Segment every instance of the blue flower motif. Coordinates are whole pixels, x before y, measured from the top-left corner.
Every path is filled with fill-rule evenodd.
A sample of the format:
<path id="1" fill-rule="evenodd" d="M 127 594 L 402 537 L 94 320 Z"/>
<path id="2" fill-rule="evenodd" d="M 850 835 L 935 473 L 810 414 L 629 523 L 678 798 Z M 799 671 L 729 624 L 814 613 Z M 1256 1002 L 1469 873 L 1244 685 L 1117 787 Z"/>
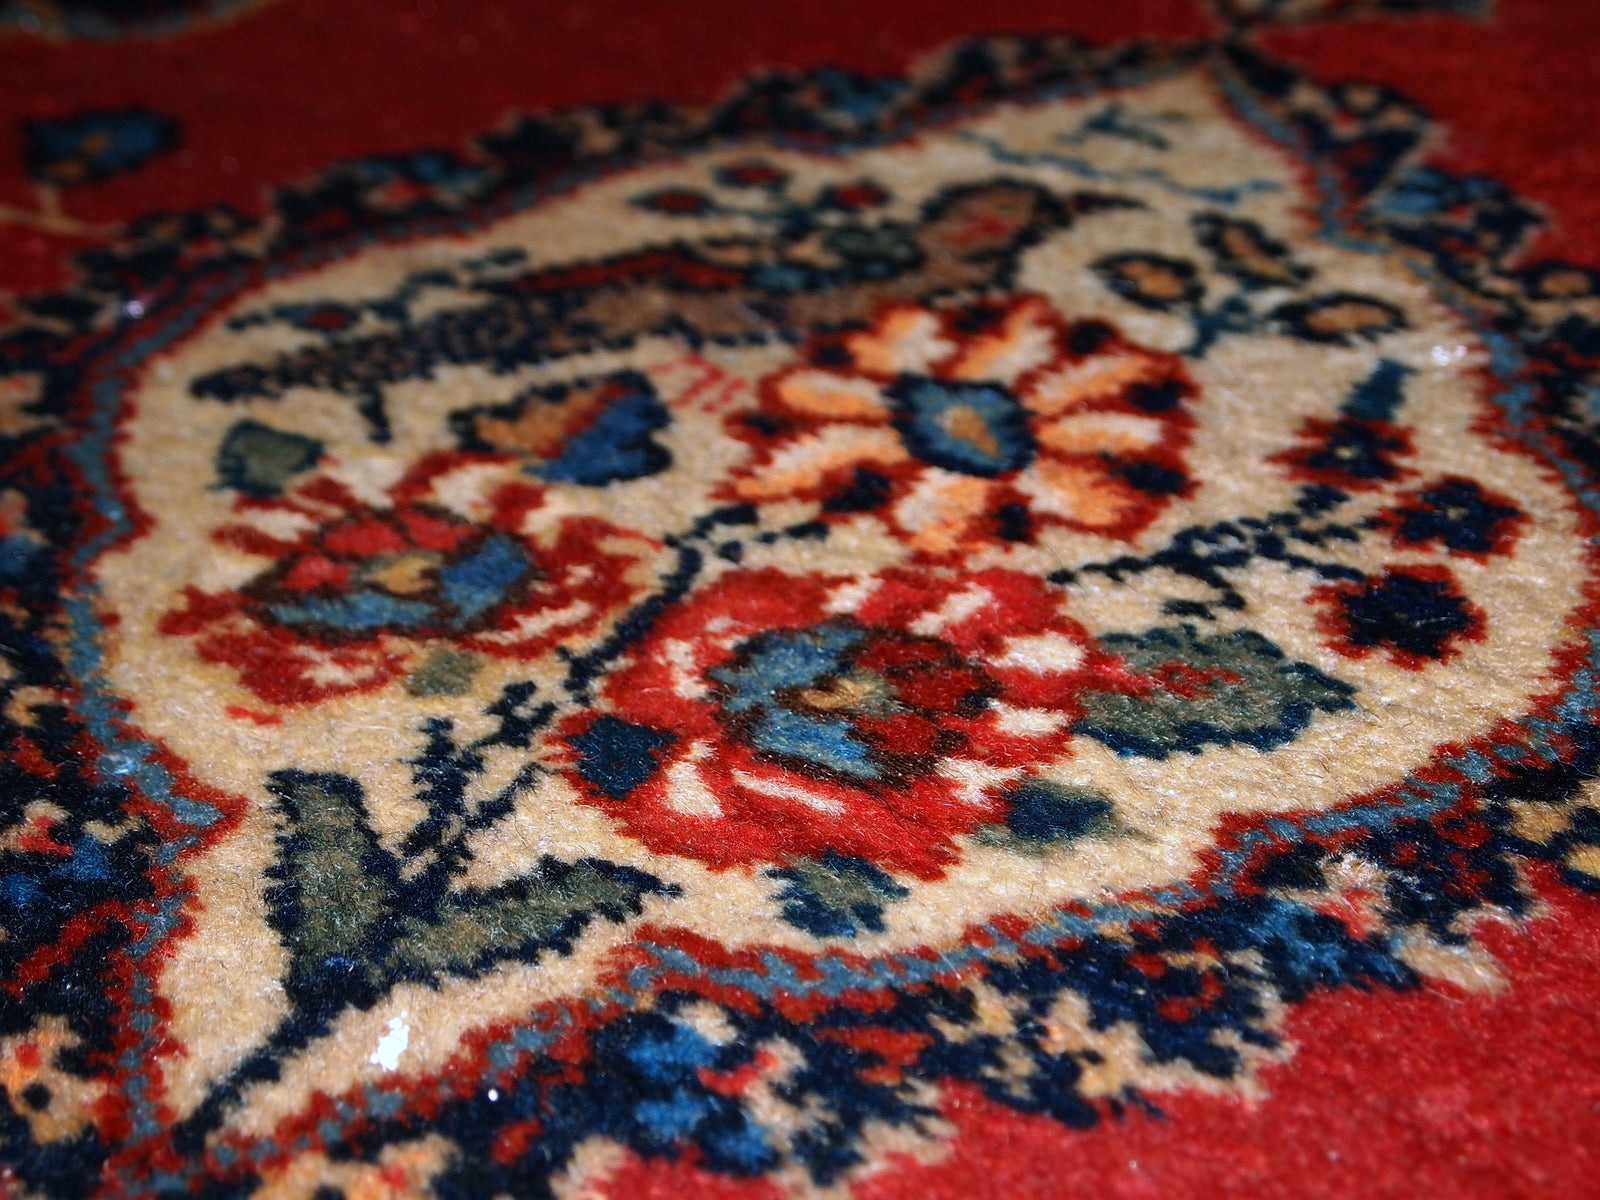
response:
<path id="1" fill-rule="evenodd" d="M 733 664 L 712 670 L 709 675 L 724 688 L 722 709 L 742 724 L 748 740 L 755 748 L 779 756 L 802 759 L 821 768 L 863 780 L 876 779 L 882 771 L 871 759 L 868 747 L 854 737 L 849 720 L 828 716 L 820 712 L 800 713 L 771 702 L 785 692 L 817 687 L 825 676 L 838 673 L 845 653 L 863 638 L 864 630 L 841 623 L 800 630 L 778 630 L 754 640 Z"/>
<path id="2" fill-rule="evenodd" d="M 131 170 L 174 144 L 179 126 L 173 118 L 141 108 L 86 112 L 66 119 L 25 122 L 26 160 L 30 174 L 39 181 L 63 185 L 78 184 Z"/>
<path id="3" fill-rule="evenodd" d="M 537 568 L 520 542 L 497 530 L 479 539 L 469 539 L 454 553 L 419 551 L 361 556 L 350 562 L 345 584 L 308 592 L 279 588 L 280 579 L 262 584 L 263 612 L 282 625 L 319 633 L 325 637 L 364 636 L 377 631 L 397 633 L 462 633 L 473 629 L 537 573 Z M 407 581 L 402 592 L 386 577 L 397 573 Z M 429 578 L 410 582 L 418 570 Z"/>
<path id="4" fill-rule="evenodd" d="M 525 471 L 549 482 L 601 486 L 660 473 L 672 464 L 671 452 L 656 442 L 652 435 L 670 425 L 671 417 L 646 376 L 631 371 L 556 386 L 530 389 L 506 405 L 462 410 L 451 416 L 451 423 L 464 446 L 512 453 L 529 459 Z"/>

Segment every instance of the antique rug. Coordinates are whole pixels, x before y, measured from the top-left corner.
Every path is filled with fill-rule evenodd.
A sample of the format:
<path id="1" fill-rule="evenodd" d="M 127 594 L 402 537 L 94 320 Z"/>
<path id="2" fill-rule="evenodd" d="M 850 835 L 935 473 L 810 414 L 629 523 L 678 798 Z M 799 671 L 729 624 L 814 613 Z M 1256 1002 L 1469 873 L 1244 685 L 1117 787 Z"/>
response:
<path id="1" fill-rule="evenodd" d="M 1128 4 L 705 6 L 241 3 L 12 1 L 0 10 L 0 737 L 0 1191 L 16 1197 L 491 1198 L 1584 1197 L 1600 1177 L 1600 554 L 1600 10 L 1556 0 L 1143 0 Z"/>

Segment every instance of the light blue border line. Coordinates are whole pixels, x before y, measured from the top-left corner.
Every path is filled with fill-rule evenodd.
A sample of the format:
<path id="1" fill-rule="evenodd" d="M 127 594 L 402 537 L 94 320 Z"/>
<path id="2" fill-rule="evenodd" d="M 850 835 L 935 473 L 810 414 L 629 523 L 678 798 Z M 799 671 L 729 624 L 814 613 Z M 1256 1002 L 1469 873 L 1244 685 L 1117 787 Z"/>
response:
<path id="1" fill-rule="evenodd" d="M 153 1067 L 155 978 L 149 966 L 155 951 L 179 926 L 190 888 L 174 864 L 181 853 L 199 841 L 199 831 L 211 827 L 222 815 L 214 805 L 175 794 L 171 773 L 153 759 L 155 744 L 117 725 L 118 709 L 101 673 L 100 625 L 92 609 L 96 586 L 87 583 L 63 595 L 63 609 L 68 619 L 67 666 L 80 691 L 73 708 L 100 749 L 92 766 L 110 778 L 131 780 L 145 797 L 161 806 L 190 831 L 163 841 L 151 850 L 156 872 L 164 873 L 171 890 L 160 900 L 143 933 L 130 943 L 129 1021 L 138 1036 L 118 1057 L 133 1140 L 158 1137 L 163 1131 L 155 1101 L 149 1096 L 149 1071 Z M 80 572 L 109 545 L 132 530 L 132 523 L 109 478 L 106 462 L 122 407 L 119 375 L 182 336 L 200 320 L 226 289 L 212 288 L 173 321 L 117 350 L 90 387 L 91 409 L 84 434 L 63 449 L 82 474 L 98 502 L 94 510 L 108 519 L 107 528 L 77 547 L 67 562 Z"/>
<path id="2" fill-rule="evenodd" d="M 1600 512 L 1600 492 L 1543 432 L 1529 426 L 1534 393 L 1521 376 L 1527 360 L 1513 340 L 1490 327 L 1469 295 L 1437 272 L 1407 258 L 1407 263 L 1430 290 L 1464 320 L 1489 351 L 1489 373 L 1502 385 L 1488 400 L 1506 417 L 1512 436 L 1540 462 L 1554 463 L 1568 488 L 1591 512 Z M 1337 171 L 1313 157 L 1301 136 L 1263 109 L 1237 79 L 1230 65 L 1213 71 L 1221 90 L 1245 118 L 1312 172 L 1319 195 L 1317 210 L 1322 222 L 1319 238 L 1355 252 L 1392 255 L 1396 249 L 1378 239 L 1353 236 L 1337 219 L 1349 199 L 1339 187 Z M 1442 781 L 1424 782 L 1408 774 L 1390 788 L 1421 793 L 1426 798 L 1410 804 L 1363 805 L 1305 817 L 1275 818 L 1262 824 L 1316 833 L 1359 827 L 1383 828 L 1404 817 L 1425 818 L 1459 803 L 1460 785 Z M 1513 723 L 1531 735 L 1528 744 L 1495 743 L 1500 749 L 1541 752 L 1562 728 L 1589 723 L 1600 700 L 1600 632 L 1588 630 L 1588 665 L 1572 673 L 1571 683 L 1557 707 L 1566 720 L 1561 725 L 1529 714 Z M 1239 850 L 1221 852 L 1222 867 L 1210 881 L 1212 894 L 1221 897 L 1233 894 L 1233 879 L 1254 850 L 1275 840 L 1269 832 L 1254 828 L 1241 835 Z M 1479 784 L 1495 775 L 1490 758 L 1474 748 L 1447 765 Z"/>
<path id="3" fill-rule="evenodd" d="M 1237 77 L 1237 73 L 1230 63 L 1213 61 L 1212 74 L 1225 98 L 1235 107 L 1242 117 L 1270 140 L 1287 150 L 1299 165 L 1309 169 L 1317 199 L 1316 211 L 1321 221 L 1320 234 L 1332 242 L 1350 249 L 1371 253 L 1388 253 L 1390 248 L 1378 241 L 1358 237 L 1342 226 L 1338 219 L 1339 210 L 1351 199 L 1340 189 L 1337 168 L 1314 158 L 1298 134 L 1262 107 Z"/>

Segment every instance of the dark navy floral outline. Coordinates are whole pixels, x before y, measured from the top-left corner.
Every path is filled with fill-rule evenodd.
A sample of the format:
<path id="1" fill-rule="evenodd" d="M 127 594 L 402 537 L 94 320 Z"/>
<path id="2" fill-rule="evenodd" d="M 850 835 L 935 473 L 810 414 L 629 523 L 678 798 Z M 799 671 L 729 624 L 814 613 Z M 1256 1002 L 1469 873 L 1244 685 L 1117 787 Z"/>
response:
<path id="1" fill-rule="evenodd" d="M 1153 1053 L 1227 1075 L 1238 1068 L 1208 1035 L 1216 1021 L 1248 1029 L 1254 994 L 1292 1000 L 1319 985 L 1415 982 L 1384 939 L 1350 937 L 1278 890 L 1304 891 L 1334 854 L 1356 852 L 1387 871 L 1385 910 L 1396 929 L 1423 927 L 1442 939 L 1462 939 L 1460 918 L 1489 906 L 1521 913 L 1529 903 L 1512 864 L 1518 855 L 1562 861 L 1570 848 L 1600 843 L 1593 809 L 1571 806 L 1579 784 L 1600 766 L 1600 738 L 1590 725 L 1595 671 L 1583 666 L 1564 700 L 1527 720 L 1525 742 L 1457 757 L 1458 782 L 1410 781 L 1396 805 L 1350 807 L 1303 821 L 1299 840 L 1248 830 L 1219 852 L 1216 900 L 1146 924 L 1134 947 L 1106 942 L 1083 917 L 1017 938 L 997 929 L 991 979 L 1011 995 L 1055 995 L 1053 979 L 1082 978 L 1083 955 L 1096 956 L 1102 978 L 1129 981 L 1090 999 L 1099 1020 L 1134 1019 Z M 1471 182 L 1407 164 L 1425 122 L 1392 94 L 1383 102 L 1414 120 L 1349 132 L 1334 117 L 1371 117 L 1371 103 L 1341 109 L 1338 94 L 1309 102 L 1297 74 L 1236 44 L 1224 47 L 1222 77 L 1244 109 L 1324 168 L 1324 210 L 1336 237 L 1366 229 L 1427 251 L 1447 292 L 1481 314 L 1500 378 L 1516 378 L 1524 360 L 1547 371 L 1499 397 L 1519 435 L 1555 461 L 1593 509 L 1597 496 L 1581 464 L 1596 462 L 1595 424 L 1573 406 L 1596 385 L 1589 347 L 1600 333 L 1574 316 L 1542 317 L 1535 301 L 1490 290 L 1533 215 L 1490 187 L 1464 211 L 1428 197 Z M 220 210 L 135 226 L 128 243 L 86 255 L 82 290 L 31 304 L 41 324 L 0 341 L 0 364 L 39 375 L 41 432 L 8 445 L 7 481 L 21 485 L 33 524 L 70 553 L 29 574 L 26 589 L 72 583 L 77 569 L 120 533 L 100 515 L 129 526 L 98 470 L 99 447 L 110 434 L 106 381 L 81 372 L 138 332 L 140 319 L 158 308 L 181 328 L 206 308 L 225 274 L 250 271 L 249 223 Z M 693 1143 L 712 1165 L 740 1174 L 763 1169 L 773 1160 L 752 1141 L 747 1120 L 685 1083 L 683 1139 L 662 1144 L 663 1121 L 616 1107 L 605 1072 L 577 1084 L 543 1083 L 534 1056 L 555 1034 L 525 1026 L 508 1034 L 503 1068 L 489 1045 L 485 1079 L 498 1079 L 519 1060 L 529 1111 L 566 1113 L 579 1124 L 547 1130 L 540 1154 L 515 1165 L 510 1190 L 535 1193 L 580 1137 L 602 1130 L 650 1155 Z M 794 81 L 762 81 L 695 125 L 713 137 L 758 127 L 790 137 L 867 133 L 860 112 L 901 102 L 911 112 L 936 110 L 957 78 L 977 82 L 969 97 L 1004 94 L 990 44 L 974 43 L 952 54 L 953 69 L 912 99 L 897 85 L 822 75 L 814 83 L 844 105 L 832 115 L 785 103 Z M 225 817 L 211 802 L 182 793 L 152 747 L 118 729 L 108 697 L 89 687 L 74 708 L 39 709 L 65 765 L 78 758 L 75 729 L 100 741 L 99 769 L 142 794 L 172 825 L 159 844 L 112 870 L 130 885 L 171 871 L 165 865 Z M 835 1051 L 813 1036 L 817 1052 L 797 1086 L 834 1097 L 840 1121 L 791 1151 L 819 1181 L 836 1178 L 859 1156 L 853 1141 L 868 1118 L 914 1123 L 926 1116 L 892 1087 L 838 1089 L 883 1059 L 878 1053 Z M 94 656 L 83 598 L 68 596 L 63 610 L 40 594 L 35 628 L 8 633 L 6 655 L 37 681 L 93 680 Z M 741 1052 L 691 1047 L 680 1057 L 646 1048 L 674 1035 L 635 1017 L 599 1028 L 590 1052 L 609 1061 L 641 1063 L 636 1078 L 676 1091 L 649 1063 L 733 1068 Z M 322 183 L 282 203 L 295 217 L 344 216 L 348 231 L 393 215 L 365 209 L 360 179 L 419 168 L 404 160 L 331 170 Z M 366 1157 L 417 1128 L 375 1092 L 359 1107 L 335 1103 L 335 1134 L 316 1135 L 335 1156 Z M 32 1185 L 68 1195 L 104 1149 L 32 1147 L 14 1117 L 3 1122 L 9 1157 Z M 1220 994 L 1207 998 L 1198 968 L 1123 976 L 1131 952 L 1163 957 L 1194 950 L 1202 937 L 1212 946 L 1246 945 L 1264 957 L 1256 975 L 1230 968 Z M 210 1195 L 238 1194 L 251 1176 L 248 1160 L 224 1145 L 183 1172 L 146 1173 L 124 1156 L 124 1190 L 189 1192 L 201 1172 L 221 1172 Z M 1099 1114 L 1073 1091 L 1074 1070 L 1041 1062 L 1038 1089 L 998 1089 L 996 1098 L 1079 1125 Z M 1097 66 L 1070 46 L 1056 67 L 1047 43 L 1027 44 L 1021 88 L 1089 85 L 1117 77 L 1125 61 Z M 564 137 L 560 118 L 485 143 L 505 156 L 502 184 L 545 154 L 559 161 Z M 476 1148 L 503 1117 L 486 1089 L 443 1110 L 432 1124 Z M 417 204 L 413 233 L 454 223 L 444 206 L 495 174 L 479 160 Z M 911 1066 L 918 1078 L 982 1077 L 996 1046 L 965 1053 L 938 1042 Z M 1511 831 L 1511 803 L 1570 807 L 1570 820 L 1548 843 L 1531 843 Z M 225 248 L 182 294 L 168 290 L 193 238 L 210 238 Z M 902 1002 L 958 1015 L 970 1000 L 942 985 L 907 983 Z M 56 664 L 42 621 L 60 611 L 80 629 L 64 667 Z M 130 947 L 145 963 L 182 908 L 181 893 Z M 82 470 L 103 496 L 100 512 L 48 490 Z M 603 667 L 604 654 L 573 664 L 573 695 Z M 69 449 L 50 423 L 76 417 L 88 436 Z M 846 1006 L 787 1035 L 862 1020 Z M 136 1042 L 122 1058 L 134 1080 L 149 1046 Z M 307 221 L 292 218 L 274 252 L 290 249 Z M 737 982 L 688 959 L 679 963 L 711 982 Z M 1151 899 L 1193 906 L 1202 898 L 1174 889 Z M 686 580 L 698 549 L 681 546 L 679 578 Z M 79 405 L 84 383 L 102 400 L 98 412 Z M 658 130 L 623 133 L 630 153 Z M 159 1139 L 160 1130 L 139 1117 L 134 1137 Z M 752 1038 L 772 1016 L 741 1018 Z M 455 1194 L 474 1194 L 471 1178 L 457 1178 Z M 1595 887 L 1590 877 L 1569 869 L 1570 882 Z M 1081 938 L 1079 951 L 1060 950 L 1063 937 Z M 651 949 L 665 965 L 681 950 Z M 665 1014 L 688 1001 L 661 996 Z M 1540 431 L 1546 417 L 1565 446 Z"/>

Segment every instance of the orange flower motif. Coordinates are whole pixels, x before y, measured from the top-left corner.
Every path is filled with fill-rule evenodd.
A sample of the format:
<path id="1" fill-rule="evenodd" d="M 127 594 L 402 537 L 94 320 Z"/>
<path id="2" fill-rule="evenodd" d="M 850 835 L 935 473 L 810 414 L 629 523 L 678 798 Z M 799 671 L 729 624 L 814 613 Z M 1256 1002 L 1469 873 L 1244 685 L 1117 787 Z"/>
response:
<path id="1" fill-rule="evenodd" d="M 163 635 L 191 637 L 202 660 L 235 667 L 241 684 L 268 703 L 294 705 L 380 688 L 431 659 L 439 668 L 407 680 L 416 695 L 461 690 L 482 656 L 527 661 L 586 636 L 633 601 L 651 575 L 637 565 L 651 556 L 654 543 L 591 517 L 541 514 L 545 489 L 515 479 L 498 484 L 485 498 L 480 520 L 450 509 L 451 478 L 504 464 L 504 457 L 453 452 L 425 456 L 389 492 L 386 503 L 373 507 L 332 477 L 316 476 L 288 495 L 241 501 L 235 522 L 213 533 L 213 540 L 257 560 L 258 571 L 237 586 L 211 591 L 187 585 L 182 608 L 167 612 L 159 627 Z"/>
<path id="2" fill-rule="evenodd" d="M 1134 537 L 1173 498 L 1191 490 L 1181 457 L 1194 422 L 1183 404 L 1197 392 L 1177 356 L 1136 346 L 1100 320 L 1066 322 L 1042 296 L 1023 295 L 959 308 L 898 304 L 884 308 L 867 328 L 820 335 L 806 348 L 805 362 L 763 380 L 758 411 L 735 419 L 732 430 L 756 451 L 728 488 L 729 498 L 752 502 L 799 499 L 816 502 L 824 519 L 837 521 L 872 512 L 925 557 L 949 557 L 991 542 L 1031 541 L 1042 525 L 1063 526 L 1123 539 Z"/>

